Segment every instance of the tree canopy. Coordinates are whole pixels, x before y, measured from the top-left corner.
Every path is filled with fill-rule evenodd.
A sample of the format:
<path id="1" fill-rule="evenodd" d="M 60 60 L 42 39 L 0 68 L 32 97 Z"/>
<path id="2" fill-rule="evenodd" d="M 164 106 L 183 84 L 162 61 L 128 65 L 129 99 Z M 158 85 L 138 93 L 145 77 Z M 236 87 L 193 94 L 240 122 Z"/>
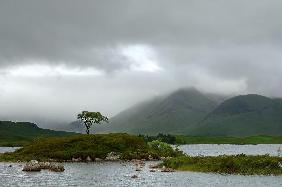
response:
<path id="1" fill-rule="evenodd" d="M 97 124 L 101 124 L 103 122 L 108 122 L 108 118 L 107 117 L 102 115 L 100 112 L 95 112 L 83 111 L 77 115 L 77 119 L 81 120 L 84 124 L 86 128 L 86 133 L 89 134 L 89 131 L 91 127 L 94 123 Z"/>

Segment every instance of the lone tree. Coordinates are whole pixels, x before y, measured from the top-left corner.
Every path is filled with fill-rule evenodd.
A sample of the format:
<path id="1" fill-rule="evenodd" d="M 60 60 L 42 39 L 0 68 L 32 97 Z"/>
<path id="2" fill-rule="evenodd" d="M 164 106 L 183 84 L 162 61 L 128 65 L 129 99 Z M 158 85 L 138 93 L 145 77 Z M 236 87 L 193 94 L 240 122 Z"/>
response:
<path id="1" fill-rule="evenodd" d="M 77 115 L 77 119 L 82 121 L 84 124 L 86 128 L 86 133 L 89 134 L 90 127 L 94 124 L 92 123 L 99 124 L 102 122 L 108 122 L 108 118 L 104 116 L 99 112 L 93 112 L 83 111 Z"/>

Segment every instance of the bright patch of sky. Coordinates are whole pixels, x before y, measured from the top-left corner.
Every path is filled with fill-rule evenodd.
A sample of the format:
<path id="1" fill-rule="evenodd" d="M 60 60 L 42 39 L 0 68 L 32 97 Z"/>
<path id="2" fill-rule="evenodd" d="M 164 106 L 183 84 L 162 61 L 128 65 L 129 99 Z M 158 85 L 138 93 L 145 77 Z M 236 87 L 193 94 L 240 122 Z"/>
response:
<path id="1" fill-rule="evenodd" d="M 121 54 L 130 62 L 130 70 L 136 71 L 147 72 L 152 72 L 150 73 L 157 72 L 163 70 L 158 63 L 156 52 L 151 47 L 144 45 L 130 45 L 132 46 L 121 47 L 120 50 Z"/>
<path id="2" fill-rule="evenodd" d="M 79 67 L 66 67 L 68 66 L 62 64 L 60 65 L 39 64 L 38 64 L 33 64 L 21 65 L 10 68 L 4 69 L 2 72 L 9 76 L 24 77 L 45 77 L 66 76 L 99 76 L 104 74 L 104 72 L 96 69 L 92 67 L 85 68 Z"/>

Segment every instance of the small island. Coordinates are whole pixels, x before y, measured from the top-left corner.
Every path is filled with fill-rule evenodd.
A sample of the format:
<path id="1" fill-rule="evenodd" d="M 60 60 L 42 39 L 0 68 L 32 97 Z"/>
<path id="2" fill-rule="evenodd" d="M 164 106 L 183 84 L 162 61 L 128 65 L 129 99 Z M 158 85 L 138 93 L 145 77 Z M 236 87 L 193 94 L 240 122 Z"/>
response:
<path id="1" fill-rule="evenodd" d="M 137 136 L 124 133 L 113 133 L 109 134 L 88 134 L 63 137 L 52 137 L 36 139 L 32 143 L 21 148 L 12 153 L 8 153 L 0 154 L 0 161 L 27 161 L 31 160 L 64 162 L 79 161 L 111 160 L 120 160 L 143 159 L 147 160 L 154 159 L 159 159 L 162 157 L 175 157 L 183 155 L 183 153 L 177 149 L 174 149 L 169 145 L 165 143 L 157 141 L 146 143 L 145 140 Z"/>

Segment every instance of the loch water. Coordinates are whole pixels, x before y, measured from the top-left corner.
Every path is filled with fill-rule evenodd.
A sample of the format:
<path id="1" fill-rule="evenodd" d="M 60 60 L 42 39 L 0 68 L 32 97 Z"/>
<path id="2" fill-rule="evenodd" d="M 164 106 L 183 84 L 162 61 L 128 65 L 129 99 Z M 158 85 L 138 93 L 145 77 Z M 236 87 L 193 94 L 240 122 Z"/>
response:
<path id="1" fill-rule="evenodd" d="M 60 173 L 51 172 L 44 170 L 40 172 L 22 172 L 23 163 L 0 163 L 0 186 L 55 186 L 80 186 L 84 187 L 91 186 L 145 186 L 160 187 L 171 186 L 175 187 L 182 186 L 216 187 L 214 186 L 226 187 L 230 186 L 235 187 L 239 186 L 254 187 L 266 186 L 269 187 L 282 187 L 282 176 L 263 176 L 255 175 L 251 176 L 235 175 L 226 175 L 210 173 L 188 172 L 176 172 L 170 173 L 154 172 L 150 172 L 148 166 L 151 162 L 146 162 L 145 168 L 141 171 L 135 171 L 135 168 L 133 164 L 129 162 L 93 162 L 91 163 L 64 163 L 65 171 Z M 247 154 L 263 154 L 278 155 L 277 151 L 282 145 L 218 145 L 207 145 L 184 145 L 179 147 L 190 155 L 209 155 L 232 154 L 238 154 L 242 153 Z M 4 152 L 8 148 L 0 148 L 0 152 Z M 134 175 L 137 175 L 137 178 L 130 178 Z"/>

